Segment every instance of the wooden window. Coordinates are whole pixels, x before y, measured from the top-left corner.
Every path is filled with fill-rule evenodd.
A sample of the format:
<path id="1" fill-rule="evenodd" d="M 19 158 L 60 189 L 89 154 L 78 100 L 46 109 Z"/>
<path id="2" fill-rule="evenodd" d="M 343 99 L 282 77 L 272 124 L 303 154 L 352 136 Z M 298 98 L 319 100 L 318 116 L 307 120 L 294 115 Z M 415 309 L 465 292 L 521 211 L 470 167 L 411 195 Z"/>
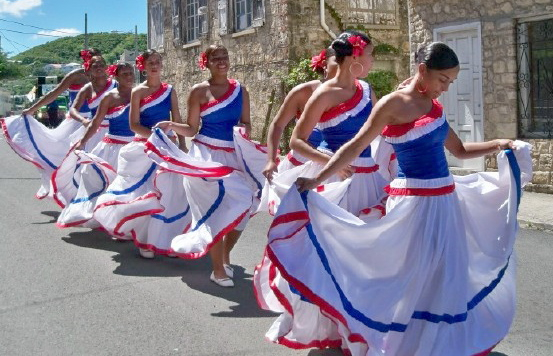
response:
<path id="1" fill-rule="evenodd" d="M 156 49 L 163 49 L 164 44 L 163 27 L 163 8 L 161 2 L 154 2 L 150 8 L 149 19 L 149 48 Z"/>
<path id="2" fill-rule="evenodd" d="M 180 44 L 182 40 L 182 36 L 181 13 L 181 0 L 172 0 L 172 19 L 173 39 L 173 43 L 176 45 Z"/>
<path id="3" fill-rule="evenodd" d="M 207 0 L 186 0 L 186 39 L 187 43 L 197 41 L 201 37 L 206 35 L 208 31 L 208 21 Z"/>
<path id="4" fill-rule="evenodd" d="M 520 22 L 517 26 L 517 43 L 518 49 L 517 53 L 518 75 L 518 136 L 522 138 L 553 138 L 553 18 L 543 20 Z"/>
<path id="5" fill-rule="evenodd" d="M 234 0 L 233 6 L 234 14 L 233 18 L 234 20 L 234 30 L 237 32 L 242 31 L 249 28 L 263 26 L 265 18 L 264 1 L 262 0 Z"/>

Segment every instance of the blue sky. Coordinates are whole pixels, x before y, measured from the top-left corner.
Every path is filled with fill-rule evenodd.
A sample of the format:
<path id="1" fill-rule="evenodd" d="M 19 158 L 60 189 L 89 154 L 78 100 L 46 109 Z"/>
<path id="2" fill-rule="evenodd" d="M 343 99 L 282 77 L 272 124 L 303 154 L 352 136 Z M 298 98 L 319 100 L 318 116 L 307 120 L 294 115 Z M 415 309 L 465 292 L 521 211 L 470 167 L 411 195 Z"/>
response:
<path id="1" fill-rule="evenodd" d="M 113 31 L 134 32 L 135 25 L 138 26 L 138 33 L 147 33 L 147 0 L 0 0 L 0 33 L 2 50 L 12 56 L 31 47 L 48 42 L 57 38 L 43 35 L 68 36 L 84 33 L 85 29 L 84 20 L 86 12 L 88 15 L 88 33 Z M 29 34 L 23 34 L 12 31 L 24 32 Z"/>

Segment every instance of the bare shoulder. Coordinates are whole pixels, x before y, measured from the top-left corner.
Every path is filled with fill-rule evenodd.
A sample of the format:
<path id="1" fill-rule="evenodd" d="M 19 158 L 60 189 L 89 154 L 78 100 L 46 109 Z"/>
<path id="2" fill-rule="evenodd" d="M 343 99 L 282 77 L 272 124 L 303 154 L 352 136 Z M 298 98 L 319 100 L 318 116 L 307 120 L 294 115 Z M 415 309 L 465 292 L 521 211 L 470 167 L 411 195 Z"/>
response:
<path id="1" fill-rule="evenodd" d="M 88 78 L 85 73 L 84 69 L 80 68 L 78 68 L 69 72 L 65 77 L 73 82 L 84 81 L 88 82 L 89 81 Z"/>
<path id="2" fill-rule="evenodd" d="M 315 80 L 307 82 L 297 85 L 289 92 L 293 95 L 307 96 L 307 97 L 311 96 L 316 89 L 320 87 L 321 83 L 319 80 Z"/>
<path id="3" fill-rule="evenodd" d="M 190 96 L 193 97 L 198 97 L 205 96 L 209 88 L 209 83 L 206 81 L 204 81 L 193 85 L 190 91 Z"/>

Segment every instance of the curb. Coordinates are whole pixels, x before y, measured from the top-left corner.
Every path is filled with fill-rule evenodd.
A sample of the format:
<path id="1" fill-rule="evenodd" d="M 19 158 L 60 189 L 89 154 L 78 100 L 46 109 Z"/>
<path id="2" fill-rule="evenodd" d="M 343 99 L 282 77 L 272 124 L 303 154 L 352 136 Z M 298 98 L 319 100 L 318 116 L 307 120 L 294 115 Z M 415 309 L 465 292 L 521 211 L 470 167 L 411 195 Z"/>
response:
<path id="1" fill-rule="evenodd" d="M 537 222 L 523 219 L 518 219 L 519 226 L 522 228 L 549 232 L 553 232 L 553 224 Z"/>

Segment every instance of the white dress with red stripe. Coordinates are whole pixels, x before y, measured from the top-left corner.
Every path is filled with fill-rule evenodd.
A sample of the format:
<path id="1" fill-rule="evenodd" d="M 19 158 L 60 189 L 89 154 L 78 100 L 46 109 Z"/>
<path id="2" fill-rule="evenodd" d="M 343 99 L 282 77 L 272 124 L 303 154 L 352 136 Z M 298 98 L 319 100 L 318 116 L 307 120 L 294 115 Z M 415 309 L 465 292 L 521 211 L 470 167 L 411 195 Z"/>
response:
<path id="1" fill-rule="evenodd" d="M 94 227 L 100 227 L 92 218 L 97 197 L 101 195 L 115 178 L 117 167 L 118 155 L 121 148 L 132 140 L 134 133 L 129 127 L 129 104 L 120 106 L 109 108 L 105 118 L 109 123 L 109 129 L 101 142 L 89 153 L 83 151 L 72 149 L 52 175 L 52 185 L 54 192 L 54 199 L 62 209 L 57 221 L 57 226 L 62 228 L 75 226 Z"/>
<path id="2" fill-rule="evenodd" d="M 109 78 L 104 88 L 93 97 L 86 102 L 83 106 L 86 105 L 90 111 L 90 116 L 92 119 L 95 115 L 101 101 L 105 96 L 108 92 L 117 87 L 117 81 L 111 78 Z M 89 152 L 97 146 L 102 140 L 108 131 L 109 123 L 107 119 L 104 119 L 97 131 L 87 142 L 85 146 L 85 150 Z M 81 139 L 84 135 L 86 131 L 86 127 L 82 126 L 70 135 L 71 142 L 75 142 Z"/>
<path id="3" fill-rule="evenodd" d="M 186 196 L 182 194 L 178 187 L 182 183 L 182 179 L 179 175 L 163 170 L 146 155 L 145 150 L 146 138 L 135 137 L 132 142 L 120 149 L 118 163 L 117 176 L 102 195 L 98 198 L 94 212 L 94 219 L 98 221 L 106 231 L 116 238 L 125 239 L 133 239 L 137 247 L 154 250 L 157 254 L 168 254 L 171 238 L 186 229 L 190 221 Z M 172 85 L 162 83 L 159 89 L 140 101 L 140 123 L 147 128 L 152 128 L 156 123 L 170 119 Z"/>
<path id="4" fill-rule="evenodd" d="M 31 162 L 38 168 L 41 175 L 41 186 L 36 194 L 37 198 L 42 199 L 48 196 L 52 196 L 50 181 L 52 173 L 61 163 L 70 149 L 72 144 L 83 136 L 85 129 L 81 124 L 70 118 L 66 118 L 56 129 L 49 129 L 31 116 L 13 116 L 4 119 L 0 119 L 0 123 L 7 142 L 14 151 L 25 160 Z M 86 117 L 92 115 L 88 112 L 81 113 Z M 97 143 L 103 136 L 103 134 L 95 139 Z"/>
<path id="5" fill-rule="evenodd" d="M 165 169 L 183 175 L 183 184 L 190 207 L 191 219 L 191 226 L 186 232 L 175 235 L 171 243 L 171 253 L 183 258 L 198 258 L 206 254 L 212 246 L 232 230 L 243 230 L 252 211 L 256 209 L 257 197 L 264 182 L 261 172 L 267 158 L 266 148 L 245 137 L 245 129 L 237 126 L 242 113 L 242 88 L 236 80 L 229 80 L 229 90 L 220 98 L 201 106 L 202 128 L 192 141 L 192 145 L 188 154 L 177 149 L 160 130 L 155 130 L 147 145 L 148 153 L 153 160 Z"/>
<path id="6" fill-rule="evenodd" d="M 337 344 L 353 355 L 409 355 L 420 356 L 451 355 L 455 356 L 486 355 L 507 334 L 514 315 L 515 304 L 515 259 L 513 247 L 517 230 L 517 211 L 523 185 L 531 179 L 532 164 L 529 144 L 516 140 L 516 150 L 503 151 L 497 155 L 498 173 L 478 173 L 462 177 L 450 176 L 444 150 L 444 143 L 450 129 L 439 103 L 435 101 L 431 112 L 409 124 L 386 127 L 383 134 L 396 152 L 399 166 L 398 177 L 391 182 L 385 216 L 378 220 L 365 222 L 312 191 L 300 193 L 292 187 L 283 199 L 268 234 L 266 256 L 292 287 L 293 292 L 279 289 L 281 306 L 293 308 L 295 304 L 287 296 L 309 300 L 336 324 Z M 279 282 L 271 279 L 275 274 L 268 273 L 262 283 L 276 289 Z M 293 309 L 288 314 L 295 319 L 304 316 Z M 305 343 L 318 341 L 298 334 Z M 282 325 L 283 321 L 277 319 L 276 326 Z"/>
<path id="7" fill-rule="evenodd" d="M 269 340 L 296 348 L 340 346 L 342 344 L 337 324 L 323 314 L 317 305 L 310 303 L 293 292 L 268 257 L 264 256 L 262 263 L 256 267 L 254 278 L 254 286 L 259 305 L 264 309 L 283 313 L 267 334 Z M 355 169 L 353 176 L 342 182 L 336 175 L 316 189 L 328 200 L 335 203 L 364 220 L 376 220 L 384 214 L 386 194 L 384 190 L 389 181 L 383 178 L 371 155 L 371 147 L 369 147 L 351 164 Z M 369 84 L 362 82 L 357 82 L 358 90 L 352 99 L 326 112 L 318 124 L 327 148 L 319 147 L 319 150 L 331 155 L 356 134 L 369 116 L 372 105 Z M 299 176 L 313 177 L 322 169 L 322 165 L 310 161 L 302 165 L 279 174 L 272 183 L 271 191 L 275 193 L 275 201 L 280 201 L 277 197 L 284 196 Z M 388 166 L 390 155 L 385 160 Z"/>

